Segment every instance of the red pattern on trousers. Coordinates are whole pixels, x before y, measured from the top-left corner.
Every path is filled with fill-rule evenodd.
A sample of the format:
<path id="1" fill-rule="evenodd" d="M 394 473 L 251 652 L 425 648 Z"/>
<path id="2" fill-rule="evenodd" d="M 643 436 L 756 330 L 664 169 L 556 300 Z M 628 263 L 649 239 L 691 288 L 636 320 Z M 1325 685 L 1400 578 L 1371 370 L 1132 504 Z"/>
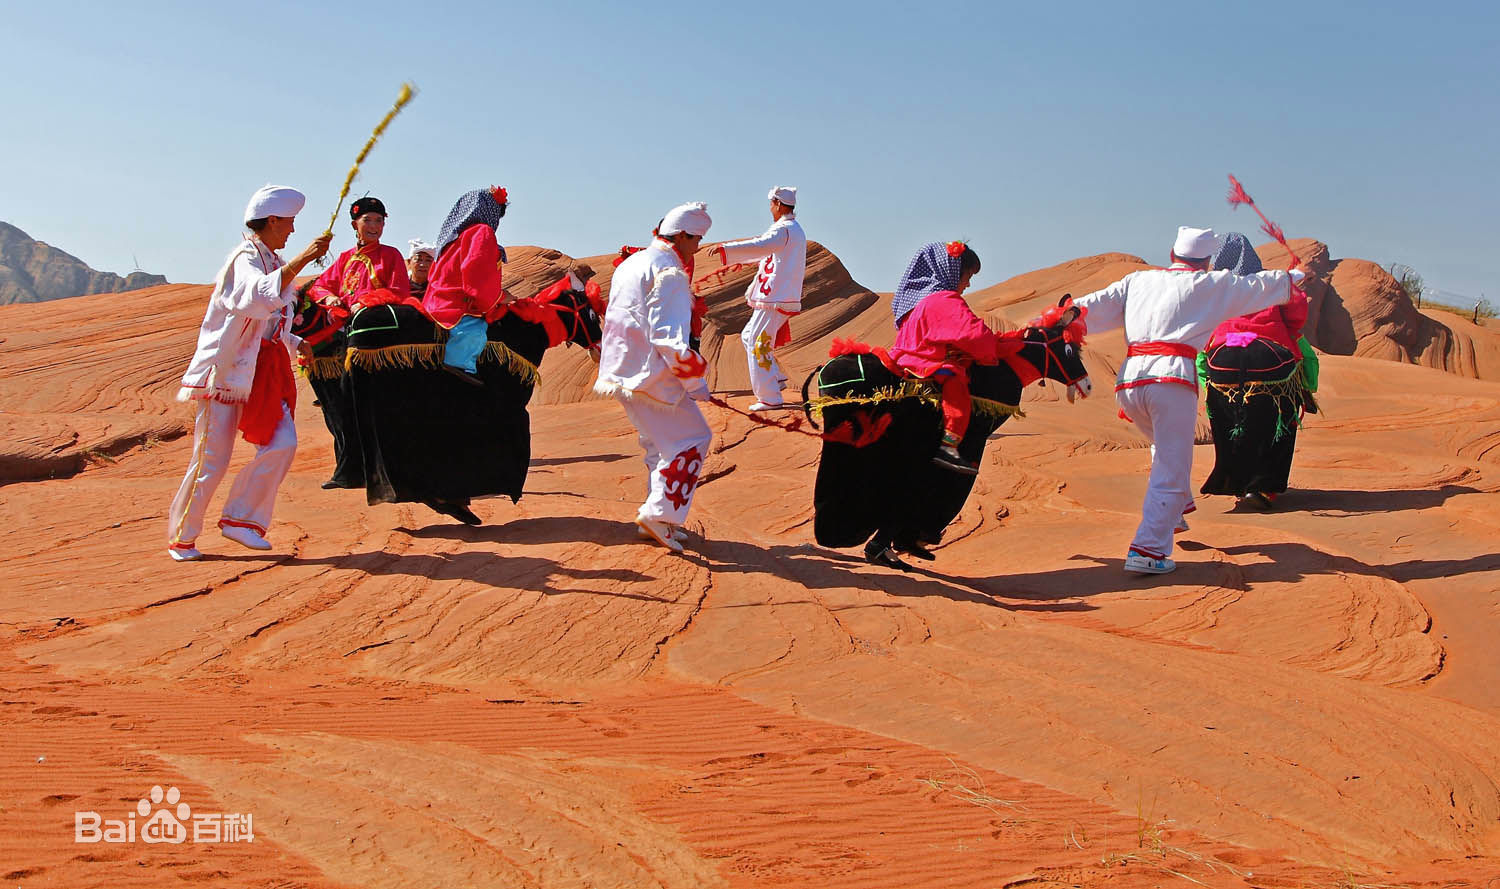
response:
<path id="1" fill-rule="evenodd" d="M 676 455 L 666 469 L 661 472 L 664 482 L 664 496 L 677 510 L 687 505 L 697 484 L 702 465 L 702 456 L 695 446 Z"/>

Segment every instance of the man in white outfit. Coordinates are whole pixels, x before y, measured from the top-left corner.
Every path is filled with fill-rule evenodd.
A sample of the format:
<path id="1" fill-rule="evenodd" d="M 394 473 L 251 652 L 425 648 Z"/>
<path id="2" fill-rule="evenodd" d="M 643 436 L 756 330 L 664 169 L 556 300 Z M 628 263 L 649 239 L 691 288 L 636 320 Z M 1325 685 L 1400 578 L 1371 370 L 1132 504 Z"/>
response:
<path id="1" fill-rule="evenodd" d="M 1212 230 L 1181 227 L 1173 245 L 1170 268 L 1138 271 L 1103 289 L 1074 302 L 1085 311 L 1090 333 L 1123 327 L 1128 351 L 1117 378 L 1116 397 L 1123 413 L 1151 440 L 1152 467 L 1140 521 L 1123 567 L 1129 573 L 1164 574 L 1176 569 L 1172 559 L 1173 533 L 1191 499 L 1191 474 L 1197 406 L 1196 353 L 1206 345 L 1215 327 L 1225 320 L 1289 301 L 1292 285 L 1302 279 L 1302 272 L 1264 271 L 1247 277 L 1208 269 L 1218 243 Z"/>
<path id="2" fill-rule="evenodd" d="M 664 217 L 650 245 L 621 262 L 614 270 L 603 328 L 599 369 L 594 391 L 617 397 L 638 433 L 648 472 L 648 494 L 635 519 L 640 535 L 676 552 L 682 552 L 686 518 L 713 435 L 695 401 L 709 399 L 705 359 L 690 346 L 693 296 L 687 268 L 712 222 L 703 203 L 688 203 L 674 208 Z"/>
<path id="3" fill-rule="evenodd" d="M 287 264 L 277 254 L 294 230 L 294 217 L 306 203 L 304 195 L 292 188 L 268 185 L 252 195 L 243 219 L 249 234 L 230 254 L 218 274 L 199 333 L 196 350 L 176 397 L 196 405 L 193 452 L 190 465 L 169 510 L 168 553 L 177 562 L 202 558 L 196 545 L 208 503 L 227 471 L 237 432 L 258 445 L 255 455 L 236 477 L 223 508 L 219 526 L 224 537 L 257 551 L 271 549 L 267 534 L 277 490 L 297 449 L 292 413 L 296 387 L 290 361 L 302 342 L 290 332 L 296 301 L 295 278 L 307 264 L 325 255 L 332 235 L 321 235 Z"/>
<path id="4" fill-rule="evenodd" d="M 773 224 L 763 235 L 757 238 L 723 243 L 718 248 L 723 264 L 759 262 L 759 267 L 745 294 L 753 313 L 741 336 L 748 364 L 751 387 L 756 399 L 749 409 L 753 411 L 777 410 L 783 407 L 782 389 L 786 379 L 774 355 L 774 348 L 790 338 L 778 339 L 785 329 L 789 318 L 800 312 L 806 261 L 806 237 L 795 216 L 797 188 L 778 185 L 768 194 Z"/>

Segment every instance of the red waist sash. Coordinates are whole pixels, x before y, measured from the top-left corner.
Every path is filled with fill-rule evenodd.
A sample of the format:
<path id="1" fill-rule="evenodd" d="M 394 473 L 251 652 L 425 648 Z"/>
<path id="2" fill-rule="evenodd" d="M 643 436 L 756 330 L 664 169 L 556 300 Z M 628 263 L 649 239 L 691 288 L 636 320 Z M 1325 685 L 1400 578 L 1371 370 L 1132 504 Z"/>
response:
<path id="1" fill-rule="evenodd" d="M 283 403 L 290 414 L 295 412 L 297 390 L 288 352 L 284 344 L 277 340 L 261 339 L 250 394 L 241 414 L 239 428 L 245 440 L 261 447 L 270 443 L 283 414 Z"/>
<path id="2" fill-rule="evenodd" d="M 1160 341 L 1149 341 L 1145 342 L 1128 344 L 1127 356 L 1151 355 L 1156 356 L 1174 356 L 1195 359 L 1198 352 L 1196 348 L 1186 344 Z"/>

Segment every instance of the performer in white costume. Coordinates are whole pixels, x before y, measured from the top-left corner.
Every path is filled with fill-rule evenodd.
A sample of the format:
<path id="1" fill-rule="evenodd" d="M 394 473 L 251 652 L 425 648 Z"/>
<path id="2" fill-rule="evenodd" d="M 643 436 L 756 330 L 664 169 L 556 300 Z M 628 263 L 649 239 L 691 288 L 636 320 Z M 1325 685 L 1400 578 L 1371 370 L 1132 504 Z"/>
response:
<path id="1" fill-rule="evenodd" d="M 621 262 L 614 270 L 604 324 L 596 392 L 617 397 L 638 433 L 648 471 L 648 495 L 636 518 L 640 534 L 675 552 L 682 552 L 685 535 L 682 530 L 713 435 L 694 400 L 707 400 L 706 361 L 689 344 L 692 310 L 691 261 L 712 222 L 703 203 L 688 203 L 674 208 L 666 215 L 650 245 Z"/>
<path id="2" fill-rule="evenodd" d="M 741 336 L 748 363 L 750 384 L 757 401 L 750 406 L 751 411 L 775 410 L 783 406 L 782 389 L 786 379 L 774 355 L 774 348 L 789 341 L 788 319 L 800 312 L 806 261 L 806 237 L 795 216 L 797 188 L 778 185 L 768 194 L 773 225 L 759 238 L 722 243 L 718 249 L 723 264 L 759 262 L 759 268 L 745 295 L 753 313 Z"/>
<path id="3" fill-rule="evenodd" d="M 1122 413 L 1151 440 L 1152 465 L 1140 522 L 1123 566 L 1128 573 L 1165 574 L 1177 567 L 1171 559 L 1173 533 L 1192 498 L 1190 483 L 1197 404 L 1196 353 L 1206 345 L 1216 326 L 1227 319 L 1287 302 L 1291 296 L 1291 284 L 1302 279 L 1302 272 L 1268 271 L 1241 277 L 1227 271 L 1207 271 L 1218 242 L 1212 230 L 1181 227 L 1173 247 L 1171 268 L 1138 271 L 1103 289 L 1074 302 L 1085 310 L 1090 334 L 1123 326 L 1128 349 L 1117 378 L 1116 397 Z"/>
<path id="4" fill-rule="evenodd" d="M 218 274 L 199 333 L 197 347 L 177 397 L 196 404 L 194 447 L 190 465 L 169 511 L 168 550 L 173 560 L 186 561 L 203 557 L 196 544 L 209 501 L 227 471 L 237 432 L 258 446 L 254 458 L 239 472 L 226 499 L 219 525 L 224 537 L 258 551 L 272 548 L 266 537 L 277 491 L 296 451 L 296 433 L 292 418 L 296 390 L 290 362 L 301 341 L 290 332 L 296 301 L 294 279 L 307 264 L 325 255 L 332 235 L 321 235 L 287 264 L 276 254 L 294 230 L 294 217 L 305 205 L 305 196 L 292 188 L 268 185 L 252 195 L 243 219 L 250 232 L 230 254 Z"/>

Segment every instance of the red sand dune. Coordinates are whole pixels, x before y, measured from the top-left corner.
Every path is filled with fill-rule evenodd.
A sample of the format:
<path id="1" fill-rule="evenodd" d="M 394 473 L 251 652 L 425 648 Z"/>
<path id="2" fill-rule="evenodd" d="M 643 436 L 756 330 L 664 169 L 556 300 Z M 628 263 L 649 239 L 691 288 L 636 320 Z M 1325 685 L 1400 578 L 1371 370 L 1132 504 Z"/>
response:
<path id="1" fill-rule="evenodd" d="M 164 510 L 188 458 L 188 408 L 171 401 L 207 295 L 199 285 L 0 309 L 0 463 L 13 478 L 0 501 L 5 597 L 0 616 L 0 879 L 22 886 L 161 886 L 181 879 L 230 886 L 1262 886 L 1481 886 L 1500 872 L 1500 555 L 1500 383 L 1422 367 L 1434 345 L 1382 362 L 1372 343 L 1401 341 L 1408 327 L 1369 322 L 1345 354 L 1325 356 L 1321 415 L 1309 418 L 1283 510 L 1239 513 L 1221 498 L 1201 498 L 1174 576 L 1140 581 L 1119 571 L 1150 457 L 1131 427 L 1115 418 L 1107 383 L 1123 349 L 1117 335 L 1091 339 L 1087 355 L 1100 394 L 1076 406 L 1039 386 L 992 444 L 972 498 L 929 569 L 899 575 L 811 543 L 811 489 L 818 444 L 708 407 L 716 435 L 683 558 L 638 543 L 631 524 L 643 476 L 634 434 L 615 403 L 587 396 L 590 364 L 580 350 L 553 350 L 534 412 L 534 468 L 522 502 L 479 502 L 486 526 L 470 530 L 412 505 L 366 507 L 359 492 L 322 492 L 332 446 L 315 411 L 299 413 L 300 451 L 279 503 L 271 554 L 251 553 L 205 533 L 206 561 L 177 566 L 163 554 Z M 125 812 L 155 784 L 177 786 L 197 812 L 254 812 L 254 844 L 74 844 L 73 811 Z M 784 361 L 799 384 L 836 333 L 889 342 L 888 302 L 852 281 L 831 252 L 813 249 L 808 302 Z M 971 294 L 995 323 L 1020 324 L 1065 292 L 1083 294 L 1145 263 L 1111 253 L 1031 273 Z M 712 288 L 705 351 L 717 361 L 715 387 L 744 403 L 742 270 Z M 517 247 L 506 273 L 520 296 L 575 264 L 557 252 Z M 1384 318 L 1343 274 L 1329 276 L 1351 318 Z M 582 261 L 607 277 L 608 256 Z"/>

